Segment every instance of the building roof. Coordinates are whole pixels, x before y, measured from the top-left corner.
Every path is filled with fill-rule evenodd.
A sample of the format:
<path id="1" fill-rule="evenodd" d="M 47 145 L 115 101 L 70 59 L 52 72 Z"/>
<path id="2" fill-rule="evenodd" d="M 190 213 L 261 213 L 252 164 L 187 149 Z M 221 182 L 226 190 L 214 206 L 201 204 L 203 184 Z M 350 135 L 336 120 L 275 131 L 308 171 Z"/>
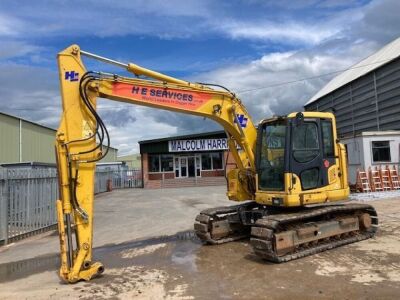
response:
<path id="1" fill-rule="evenodd" d="M 400 136 L 400 130 L 388 130 L 384 131 L 365 131 L 357 133 L 355 136 L 349 136 L 341 138 L 339 139 L 342 140 L 350 140 L 355 138 L 356 137 L 387 137 Z"/>
<path id="2" fill-rule="evenodd" d="M 400 56 L 400 38 L 396 39 L 382 48 L 378 51 L 354 65 L 347 70 L 342 73 L 334 78 L 309 100 L 305 105 L 308 105 L 322 97 L 345 85 L 366 74 L 386 64 Z"/>
<path id="3" fill-rule="evenodd" d="M 33 122 L 26 119 L 9 114 L 8 113 L 0 112 L 0 114 L 5 115 L 5 116 L 26 122 L 40 127 L 51 130 L 55 132 L 56 132 L 56 129 L 45 126 L 38 123 Z"/>
<path id="4" fill-rule="evenodd" d="M 220 131 L 216 131 L 203 133 L 192 134 L 186 135 L 174 136 L 163 138 L 148 140 L 139 141 L 138 143 L 141 144 L 146 144 L 159 142 L 172 140 L 187 139 L 199 138 L 217 135 L 221 134 L 225 134 L 225 131 L 221 130 Z"/>
<path id="5" fill-rule="evenodd" d="M 128 161 L 136 160 L 140 160 L 140 156 L 142 156 L 138 153 L 133 154 L 120 155 L 116 158 L 119 160 Z"/>
<path id="6" fill-rule="evenodd" d="M 0 114 L 4 115 L 8 117 L 32 124 L 36 126 L 40 127 L 56 132 L 57 130 L 53 128 L 42 125 L 38 123 L 33 122 L 26 119 L 9 114 L 8 113 L 0 112 Z M 117 148 L 110 146 L 109 149 L 119 150 Z"/>
<path id="7" fill-rule="evenodd" d="M 400 131 L 390 130 L 392 131 L 369 131 L 361 132 L 360 136 L 387 136 L 400 135 Z"/>

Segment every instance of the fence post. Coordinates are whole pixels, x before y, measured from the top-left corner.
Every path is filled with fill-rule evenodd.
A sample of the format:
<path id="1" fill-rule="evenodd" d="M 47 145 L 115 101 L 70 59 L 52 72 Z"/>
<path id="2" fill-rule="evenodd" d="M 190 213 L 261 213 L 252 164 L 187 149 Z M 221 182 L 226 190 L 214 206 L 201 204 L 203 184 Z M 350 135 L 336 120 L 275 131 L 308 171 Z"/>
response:
<path id="1" fill-rule="evenodd" d="M 9 201 L 8 196 L 8 187 L 7 172 L 2 170 L 0 170 L 0 241 L 3 240 L 5 245 L 8 243 L 8 205 Z"/>

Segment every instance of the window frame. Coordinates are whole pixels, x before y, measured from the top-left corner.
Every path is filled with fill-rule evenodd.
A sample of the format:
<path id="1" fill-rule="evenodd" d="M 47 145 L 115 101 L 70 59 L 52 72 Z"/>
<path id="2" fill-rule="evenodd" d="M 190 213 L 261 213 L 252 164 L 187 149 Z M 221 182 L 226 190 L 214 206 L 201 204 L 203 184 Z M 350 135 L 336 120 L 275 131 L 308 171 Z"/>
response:
<path id="1" fill-rule="evenodd" d="M 319 169 L 318 167 L 314 167 L 312 168 L 306 169 L 302 171 L 301 172 L 299 175 L 301 183 L 302 190 L 305 191 L 318 188 L 319 186 L 320 178 L 321 174 Z M 304 179 L 302 178 L 304 173 L 307 172 L 314 171 L 312 170 L 316 170 L 317 172 L 317 179 L 315 185 L 306 187 L 304 187 Z"/>
<path id="2" fill-rule="evenodd" d="M 391 147 L 390 140 L 374 140 L 376 141 L 371 141 L 371 162 L 374 164 L 386 163 L 390 163 L 392 162 Z M 384 148 L 388 148 L 389 152 L 389 160 L 375 160 L 374 157 L 374 149 L 382 149 Z M 374 147 L 374 143 L 386 143 L 389 145 L 386 147 Z"/>
<path id="3" fill-rule="evenodd" d="M 210 171 L 219 170 L 223 170 L 225 169 L 224 162 L 224 151 L 218 151 L 216 152 L 212 152 L 200 153 L 201 165 L 201 171 Z M 213 153 L 220 153 L 222 154 L 221 159 L 221 164 L 222 168 L 216 169 L 214 167 L 213 158 L 211 154 Z M 203 155 L 208 155 L 211 162 L 211 168 L 209 169 L 203 169 Z"/>
<path id="4" fill-rule="evenodd" d="M 336 155 L 335 150 L 335 140 L 334 136 L 332 120 L 322 119 L 320 122 L 321 126 L 322 144 L 323 157 L 326 158 L 335 158 Z M 325 141 L 324 124 L 330 124 L 330 130 L 331 144 L 330 146 L 332 154 L 330 155 L 329 156 L 326 152 L 327 143 L 326 145 Z"/>
<path id="5" fill-rule="evenodd" d="M 154 174 L 161 173 L 174 173 L 174 175 L 176 171 L 176 167 L 175 160 L 176 158 L 180 158 L 182 156 L 193 156 L 191 155 L 185 155 L 163 154 L 148 154 L 148 173 Z M 192 155 L 196 158 L 197 154 L 200 158 L 200 172 L 205 171 L 211 171 L 218 170 L 216 171 L 225 170 L 225 166 L 224 151 L 219 151 L 215 152 L 205 152 Z M 161 156 L 163 155 L 171 155 L 173 158 L 173 169 L 170 171 L 163 171 L 162 169 Z M 157 171 L 150 171 L 150 156 L 156 156 L 158 157 L 159 165 L 159 170 Z M 213 158 L 212 153 L 221 153 L 221 164 L 222 168 L 218 168 L 218 169 L 214 168 Z M 202 155 L 206 155 L 209 157 L 210 161 L 210 169 L 203 169 L 203 162 Z M 201 173 L 200 176 L 201 178 Z"/>
<path id="6" fill-rule="evenodd" d="M 211 153 L 200 153 L 201 167 L 201 171 L 212 171 L 213 169 L 213 165 L 212 158 L 210 154 Z M 208 156 L 210 160 L 210 169 L 203 169 L 203 155 L 208 155 Z"/>
<path id="7" fill-rule="evenodd" d="M 160 172 L 163 173 L 169 173 L 174 172 L 175 166 L 174 155 L 172 154 L 160 154 L 159 156 L 160 164 L 159 162 L 160 168 Z M 172 158 L 172 167 L 171 167 L 172 169 L 168 171 L 164 171 L 162 168 L 162 156 L 171 156 Z"/>
<path id="8" fill-rule="evenodd" d="M 167 173 L 174 173 L 175 171 L 175 166 L 174 155 L 172 154 L 148 154 L 148 173 L 150 174 Z M 161 156 L 163 155 L 167 155 L 167 156 L 171 155 L 173 159 L 172 162 L 173 162 L 173 166 L 171 171 L 163 171 L 162 168 L 162 161 Z M 159 166 L 158 171 L 150 171 L 150 157 L 152 156 L 157 156 L 158 158 L 158 162 Z"/>
<path id="9" fill-rule="evenodd" d="M 224 170 L 224 156 L 223 152 L 211 152 L 210 154 L 209 152 L 211 159 L 212 170 Z M 221 160 L 221 168 L 214 168 L 214 163 L 213 154 L 218 154 L 220 156 Z"/>
<path id="10" fill-rule="evenodd" d="M 157 173 L 161 173 L 161 166 L 160 155 L 158 154 L 148 154 L 148 173 L 152 173 L 153 174 Z M 150 158 L 151 156 L 158 157 L 158 164 L 159 168 L 158 169 L 160 170 L 156 171 L 150 171 L 151 167 L 150 169 L 151 164 L 150 166 L 151 159 Z"/>
<path id="11" fill-rule="evenodd" d="M 290 148 L 292 153 L 291 154 L 292 157 L 296 162 L 304 164 L 304 163 L 308 163 L 312 161 L 320 155 L 321 151 L 321 147 L 320 146 L 321 142 L 319 136 L 319 127 L 317 122 L 313 120 L 309 120 L 311 121 L 305 121 L 299 126 L 302 126 L 307 125 L 307 126 L 311 125 L 314 127 L 316 136 L 315 135 L 315 140 L 317 144 L 317 147 L 313 148 L 309 147 L 310 148 L 302 148 L 298 149 L 295 145 L 295 140 L 291 137 L 291 143 Z M 296 156 L 296 151 L 297 153 L 302 152 L 312 152 L 313 150 L 316 154 L 313 158 L 306 161 L 304 161 L 300 160 L 298 156 Z M 291 136 L 293 137 L 296 133 L 297 134 L 296 130 L 298 126 L 294 124 L 293 123 L 291 131 Z"/>

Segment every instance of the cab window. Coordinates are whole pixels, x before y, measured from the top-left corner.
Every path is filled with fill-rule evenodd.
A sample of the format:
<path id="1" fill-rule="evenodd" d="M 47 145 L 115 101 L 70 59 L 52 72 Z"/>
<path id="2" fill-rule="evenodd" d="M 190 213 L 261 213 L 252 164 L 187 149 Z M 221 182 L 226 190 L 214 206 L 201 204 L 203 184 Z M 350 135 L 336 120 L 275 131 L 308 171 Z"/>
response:
<path id="1" fill-rule="evenodd" d="M 296 161 L 300 163 L 305 163 L 311 161 L 318 156 L 319 152 L 318 127 L 316 123 L 312 122 L 305 122 L 298 125 L 296 123 L 293 127 L 292 136 L 292 146 L 293 156 Z"/>
<path id="2" fill-rule="evenodd" d="M 334 144 L 333 135 L 332 122 L 327 120 L 322 120 L 321 123 L 322 130 L 323 148 L 323 154 L 325 158 L 330 158 L 334 157 Z"/>

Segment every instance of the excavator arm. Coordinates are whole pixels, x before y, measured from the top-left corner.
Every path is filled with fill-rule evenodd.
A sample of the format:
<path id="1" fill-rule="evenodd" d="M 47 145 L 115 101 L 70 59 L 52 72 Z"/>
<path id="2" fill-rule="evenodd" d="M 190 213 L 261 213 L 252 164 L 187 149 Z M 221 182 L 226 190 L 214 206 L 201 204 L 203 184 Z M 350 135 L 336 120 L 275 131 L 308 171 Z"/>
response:
<path id="1" fill-rule="evenodd" d="M 92 248 L 95 163 L 107 154 L 110 139 L 106 126 L 96 110 L 96 98 L 102 98 L 210 118 L 220 124 L 226 131 L 229 149 L 238 167 L 228 172 L 228 199 L 235 201 L 255 200 L 243 202 L 234 206 L 212 208 L 201 211 L 195 220 L 194 227 L 196 234 L 203 243 L 220 244 L 248 237 L 255 254 L 270 261 L 283 262 L 302 257 L 372 237 L 376 231 L 378 223 L 377 213 L 373 207 L 367 204 L 341 203 L 349 195 L 345 147 L 337 141 L 335 115 L 324 112 L 302 112 L 261 120 L 257 130 L 241 101 L 228 89 L 213 89 L 211 84 L 192 83 L 161 74 L 133 64 L 124 64 L 80 50 L 78 46 L 74 45 L 58 54 L 59 73 L 63 110 L 61 122 L 56 136 L 56 154 L 59 176 L 60 196 L 57 205 L 61 258 L 60 277 L 68 282 L 88 280 L 104 271 L 103 264 L 92 261 Z M 142 75 L 150 79 L 134 78 L 99 72 L 88 72 L 81 59 L 82 55 L 115 65 L 138 76 Z"/>
<path id="2" fill-rule="evenodd" d="M 226 131 L 229 149 L 238 166 L 228 174 L 229 183 L 227 194 L 230 200 L 241 201 L 254 199 L 254 192 L 255 154 L 257 131 L 247 111 L 239 99 L 232 93 L 226 90 L 214 90 L 208 85 L 188 82 L 171 77 L 131 64 L 124 64 L 82 51 L 77 45 L 73 45 L 58 54 L 59 73 L 63 112 L 56 139 L 56 155 L 59 175 L 60 197 L 57 204 L 61 257 L 60 277 L 68 282 L 75 282 L 79 280 L 88 280 L 104 271 L 102 263 L 92 261 L 92 253 L 94 182 L 95 163 L 107 154 L 109 139 L 107 128 L 96 111 L 96 99 L 100 97 L 112 100 L 189 114 L 208 118 L 218 122 Z M 113 74 L 87 71 L 81 59 L 82 55 L 119 66 L 136 75 L 143 75 L 153 80 L 125 77 Z"/>

